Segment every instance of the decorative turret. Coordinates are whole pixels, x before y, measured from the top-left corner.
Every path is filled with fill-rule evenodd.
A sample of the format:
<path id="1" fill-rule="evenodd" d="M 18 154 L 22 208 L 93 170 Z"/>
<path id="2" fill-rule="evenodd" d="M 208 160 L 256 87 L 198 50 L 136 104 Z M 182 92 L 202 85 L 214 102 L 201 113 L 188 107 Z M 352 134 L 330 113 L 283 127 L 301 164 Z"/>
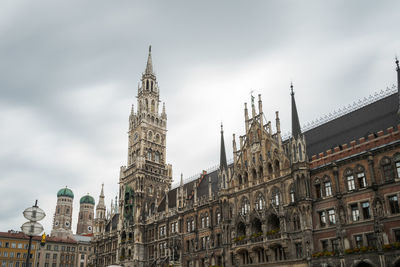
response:
<path id="1" fill-rule="evenodd" d="M 228 167 L 227 163 L 225 147 L 224 141 L 223 126 L 221 122 L 221 138 L 220 157 L 220 164 L 218 173 L 219 177 L 219 187 L 222 189 L 227 189 L 228 177 Z M 235 149 L 235 141 L 234 143 L 234 151 Z"/>
<path id="2" fill-rule="evenodd" d="M 99 200 L 97 205 L 96 208 L 96 212 L 94 233 L 95 235 L 99 234 L 104 230 L 106 218 L 106 207 L 104 201 L 104 184 L 102 184 L 101 192 L 99 196 Z"/>

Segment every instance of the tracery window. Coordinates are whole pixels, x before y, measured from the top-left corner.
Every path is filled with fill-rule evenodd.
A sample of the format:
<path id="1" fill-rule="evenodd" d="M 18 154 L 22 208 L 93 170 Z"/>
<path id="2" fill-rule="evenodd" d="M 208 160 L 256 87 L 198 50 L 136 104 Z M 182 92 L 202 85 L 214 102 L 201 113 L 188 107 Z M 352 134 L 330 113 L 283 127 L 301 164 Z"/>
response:
<path id="1" fill-rule="evenodd" d="M 275 187 L 272 191 L 272 200 L 271 200 L 273 205 L 278 206 L 279 206 L 280 202 L 279 190 L 276 188 Z"/>
<path id="2" fill-rule="evenodd" d="M 242 200 L 241 205 L 241 214 L 246 215 L 250 210 L 250 205 L 249 201 L 245 196 Z"/>
<path id="3" fill-rule="evenodd" d="M 264 197 L 260 192 L 257 196 L 257 197 L 256 201 L 255 206 L 257 210 L 261 210 L 264 209 L 265 205 L 265 201 Z"/>

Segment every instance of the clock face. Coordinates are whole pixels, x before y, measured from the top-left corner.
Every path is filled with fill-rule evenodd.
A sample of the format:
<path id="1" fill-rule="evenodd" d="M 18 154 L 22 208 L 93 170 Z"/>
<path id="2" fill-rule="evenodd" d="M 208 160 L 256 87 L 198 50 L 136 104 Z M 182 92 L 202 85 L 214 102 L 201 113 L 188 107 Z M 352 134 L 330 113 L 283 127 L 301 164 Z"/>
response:
<path id="1" fill-rule="evenodd" d="M 70 224 L 67 220 L 65 223 L 66 228 L 67 226 L 68 228 Z"/>
<path id="2" fill-rule="evenodd" d="M 59 225 L 59 221 L 55 221 L 55 226 L 58 226 Z"/>
<path id="3" fill-rule="evenodd" d="M 88 226 L 88 230 L 89 232 L 92 231 L 92 227 L 90 226 Z"/>

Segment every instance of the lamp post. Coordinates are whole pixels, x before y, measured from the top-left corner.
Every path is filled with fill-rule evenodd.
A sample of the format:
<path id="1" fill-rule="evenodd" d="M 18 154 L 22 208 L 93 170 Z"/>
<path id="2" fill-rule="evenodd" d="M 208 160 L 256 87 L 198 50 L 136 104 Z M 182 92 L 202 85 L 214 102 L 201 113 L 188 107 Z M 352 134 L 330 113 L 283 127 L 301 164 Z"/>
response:
<path id="1" fill-rule="evenodd" d="M 29 267 L 30 253 L 31 249 L 32 237 L 41 234 L 44 230 L 42 225 L 36 221 L 38 221 L 42 220 L 45 216 L 46 216 L 44 211 L 37 206 L 37 201 L 36 199 L 35 204 L 35 205 L 24 210 L 23 214 L 25 218 L 29 220 L 29 221 L 24 223 L 21 227 L 21 228 L 23 232 L 24 233 L 29 236 L 28 252 L 27 254 L 26 263 L 26 267 Z"/>

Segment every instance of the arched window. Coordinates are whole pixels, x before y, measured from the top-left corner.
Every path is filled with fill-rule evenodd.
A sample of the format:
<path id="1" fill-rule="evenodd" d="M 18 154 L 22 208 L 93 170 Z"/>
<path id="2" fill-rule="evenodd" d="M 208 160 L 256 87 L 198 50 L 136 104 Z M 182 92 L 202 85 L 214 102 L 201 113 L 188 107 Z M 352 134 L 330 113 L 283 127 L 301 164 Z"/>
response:
<path id="1" fill-rule="evenodd" d="M 367 184 L 364 168 L 363 166 L 359 165 L 356 168 L 356 175 L 358 183 L 358 187 L 361 188 L 366 188 Z"/>
<path id="2" fill-rule="evenodd" d="M 270 163 L 268 163 L 268 171 L 269 175 L 272 175 L 273 171 L 272 164 Z"/>
<path id="3" fill-rule="evenodd" d="M 332 196 L 332 186 L 330 178 L 327 176 L 325 176 L 324 179 L 324 193 L 326 197 Z"/>
<path id="4" fill-rule="evenodd" d="M 149 109 L 149 106 L 148 99 L 145 99 L 145 103 L 146 111 L 147 113 Z"/>
<path id="5" fill-rule="evenodd" d="M 293 154 L 293 158 L 295 162 L 297 160 L 296 153 L 297 152 L 295 144 L 293 144 L 293 150 L 292 148 Z"/>
<path id="6" fill-rule="evenodd" d="M 345 169 L 345 178 L 347 186 L 348 191 L 351 191 L 356 189 L 355 184 L 353 172 L 351 169 L 347 169 L 346 171 Z"/>
<path id="7" fill-rule="evenodd" d="M 239 185 L 241 185 L 243 183 L 242 178 L 242 177 L 239 173 L 238 178 Z"/>
<path id="8" fill-rule="evenodd" d="M 302 158 L 302 148 L 301 144 L 298 144 L 299 159 L 301 162 Z"/>
<path id="9" fill-rule="evenodd" d="M 153 81 L 151 81 L 151 91 L 153 91 Z"/>
<path id="10" fill-rule="evenodd" d="M 252 172 L 252 176 L 253 180 L 256 180 L 257 176 L 256 171 L 253 167 Z"/>
<path id="11" fill-rule="evenodd" d="M 381 164 L 384 178 L 385 181 L 392 181 L 394 177 L 393 172 L 392 166 L 391 164 L 391 160 L 387 157 L 383 157 L 380 163 Z"/>
<path id="12" fill-rule="evenodd" d="M 274 189 L 273 187 L 272 194 L 272 198 L 271 200 L 273 205 L 278 206 L 279 206 L 280 202 L 279 189 L 275 187 Z"/>
<path id="13" fill-rule="evenodd" d="M 150 89 L 149 88 L 149 82 L 150 81 L 146 80 L 146 90 Z"/>
<path id="14" fill-rule="evenodd" d="M 246 215 L 250 210 L 250 205 L 249 201 L 245 196 L 242 200 L 241 205 L 241 211 L 240 209 L 241 214 Z"/>
<path id="15" fill-rule="evenodd" d="M 275 177 L 279 177 L 280 175 L 280 165 L 278 160 L 275 160 Z"/>
<path id="16" fill-rule="evenodd" d="M 295 202 L 295 191 L 294 184 L 291 184 L 290 187 L 289 191 L 290 195 L 290 202 L 293 203 Z"/>
<path id="17" fill-rule="evenodd" d="M 221 221 L 221 214 L 219 210 L 217 210 L 216 213 L 216 225 L 219 225 Z"/>
<path id="18" fill-rule="evenodd" d="M 317 177 L 314 181 L 315 195 L 317 199 L 321 198 L 322 194 L 321 193 L 321 184 L 319 179 Z"/>
<path id="19" fill-rule="evenodd" d="M 261 166 L 259 166 L 259 179 L 262 179 L 263 177 L 263 167 Z"/>
<path id="20" fill-rule="evenodd" d="M 156 101 L 152 100 L 151 105 L 151 112 L 154 113 L 155 111 L 155 102 Z"/>
<path id="21" fill-rule="evenodd" d="M 263 210 L 265 207 L 265 200 L 263 195 L 261 194 L 263 193 L 259 193 L 257 196 L 255 206 L 257 210 Z"/>
<path id="22" fill-rule="evenodd" d="M 246 185 L 248 182 L 248 174 L 246 171 L 244 174 L 244 179 L 243 181 Z"/>
<path id="23" fill-rule="evenodd" d="M 147 157 L 148 160 L 152 160 L 152 151 L 150 150 L 148 150 Z"/>
<path id="24" fill-rule="evenodd" d="M 294 214 L 293 217 L 293 230 L 295 231 L 300 230 L 300 219 L 298 215 L 296 214 Z"/>

